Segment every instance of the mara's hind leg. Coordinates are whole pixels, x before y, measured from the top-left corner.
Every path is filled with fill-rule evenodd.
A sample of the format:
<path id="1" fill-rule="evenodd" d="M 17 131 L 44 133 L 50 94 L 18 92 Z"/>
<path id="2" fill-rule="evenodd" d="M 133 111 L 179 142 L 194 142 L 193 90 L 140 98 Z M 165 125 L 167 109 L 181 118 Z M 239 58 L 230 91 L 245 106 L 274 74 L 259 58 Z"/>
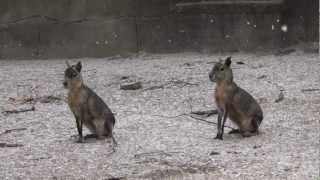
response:
<path id="1" fill-rule="evenodd" d="M 240 131 L 241 135 L 244 137 L 249 137 L 254 136 L 259 134 L 258 126 L 259 126 L 257 121 L 254 119 L 252 119 L 251 124 L 252 125 L 251 128 L 244 128 L 241 130 Z"/>
<path id="2" fill-rule="evenodd" d="M 256 120 L 253 118 L 251 119 L 247 118 L 249 119 L 244 119 L 241 124 L 240 129 L 240 134 L 244 137 L 249 137 L 257 135 L 259 133 L 258 130 L 258 124 Z"/>
<path id="3" fill-rule="evenodd" d="M 92 122 L 91 127 L 92 128 L 89 128 L 92 134 L 89 134 L 85 137 L 87 138 L 91 138 L 102 139 L 106 138 L 104 136 L 104 122 L 100 119 L 96 119 Z"/>
<path id="4" fill-rule="evenodd" d="M 242 134 L 241 135 L 244 137 L 249 137 L 257 135 L 257 132 L 244 131 L 240 133 Z"/>
<path id="5" fill-rule="evenodd" d="M 84 139 L 96 139 L 98 138 L 96 124 L 95 126 L 94 122 L 90 121 L 89 122 L 85 122 L 87 123 L 85 124 L 87 128 L 88 128 L 91 133 L 92 134 L 89 134 L 85 136 L 84 135 Z"/>
<path id="6" fill-rule="evenodd" d="M 250 123 L 252 123 L 253 131 L 252 132 L 256 133 L 258 136 L 259 132 L 259 127 L 262 121 L 263 117 L 261 116 L 254 116 L 256 117 L 252 118 L 252 122 Z"/>
<path id="7" fill-rule="evenodd" d="M 111 138 L 112 140 L 114 145 L 117 146 L 118 144 L 113 135 L 113 124 L 109 123 L 111 122 L 106 121 L 104 125 L 105 130 L 104 131 L 104 136 L 108 138 L 112 137 Z"/>

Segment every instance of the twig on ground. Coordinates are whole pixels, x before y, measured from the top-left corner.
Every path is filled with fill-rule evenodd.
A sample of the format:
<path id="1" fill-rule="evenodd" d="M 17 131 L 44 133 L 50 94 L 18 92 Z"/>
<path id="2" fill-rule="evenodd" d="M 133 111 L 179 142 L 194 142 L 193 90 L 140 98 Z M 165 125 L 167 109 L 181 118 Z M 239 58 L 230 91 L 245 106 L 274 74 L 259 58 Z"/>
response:
<path id="1" fill-rule="evenodd" d="M 163 89 L 164 87 L 164 85 L 155 85 L 157 86 L 152 86 L 148 88 L 146 88 L 142 91 L 152 90 L 159 89 Z"/>
<path id="2" fill-rule="evenodd" d="M 157 115 L 153 115 L 153 116 L 165 118 L 175 118 L 188 115 L 189 114 L 183 113 L 185 114 L 181 114 L 174 116 L 169 116 Z"/>
<path id="3" fill-rule="evenodd" d="M 181 152 L 170 152 L 158 151 L 154 151 L 152 152 L 148 152 L 135 154 L 134 157 L 137 158 L 143 157 L 145 156 L 149 156 L 158 155 L 173 156 L 170 154 L 176 153 L 174 154 L 179 153 Z"/>
<path id="4" fill-rule="evenodd" d="M 189 117 L 195 120 L 196 120 L 210 124 L 217 124 L 216 122 L 208 121 L 204 119 L 197 117 L 193 116 L 189 114 L 183 113 L 185 114 L 182 114 L 174 116 L 168 116 L 156 115 L 152 115 L 155 116 L 165 118 L 176 118 L 184 116 L 185 117 Z M 236 129 L 229 126 L 226 125 L 224 126 L 233 130 Z"/>
<path id="5" fill-rule="evenodd" d="M 172 80 L 167 83 L 171 84 L 171 83 L 178 86 L 178 85 L 182 85 L 180 86 L 178 87 L 183 87 L 188 85 L 191 86 L 196 86 L 200 85 L 197 83 L 193 83 L 187 82 L 180 80 Z"/>
<path id="6" fill-rule="evenodd" d="M 4 143 L 0 143 L 0 148 L 11 147 L 21 147 L 24 145 L 20 144 L 16 144 Z"/>
<path id="7" fill-rule="evenodd" d="M 64 100 L 61 98 L 56 96 L 50 95 L 48 96 L 40 97 L 39 100 L 40 103 L 49 103 Z"/>
<path id="8" fill-rule="evenodd" d="M 4 111 L 1 113 L 7 114 L 5 115 L 10 114 L 15 114 L 31 111 L 35 111 L 35 107 L 33 106 L 30 108 L 23 109 L 17 110 L 10 110 Z"/>
<path id="9" fill-rule="evenodd" d="M 142 88 L 142 84 L 139 80 L 139 82 L 128 83 L 124 84 L 120 84 L 120 89 L 123 90 L 137 90 Z"/>
<path id="10" fill-rule="evenodd" d="M 196 120 L 204 122 L 211 124 L 218 124 L 216 122 L 208 121 L 204 119 L 189 115 L 188 117 L 190 117 Z M 232 130 L 234 130 L 236 129 L 226 125 L 223 127 L 226 127 Z"/>
<path id="11" fill-rule="evenodd" d="M 181 80 L 171 80 L 163 84 L 152 86 L 148 88 L 146 88 L 142 91 L 152 90 L 159 89 L 163 89 L 164 87 L 172 84 L 173 86 L 177 86 L 181 88 L 185 87 L 186 86 L 199 86 L 199 84 L 197 83 L 192 83 Z"/>
<path id="12" fill-rule="evenodd" d="M 303 89 L 300 91 L 305 92 L 309 92 L 316 91 L 320 91 L 320 89 L 315 88 L 311 88 L 309 89 Z"/>
<path id="13" fill-rule="evenodd" d="M 58 101 L 62 101 L 63 99 L 60 97 L 55 96 L 51 95 L 47 95 L 49 96 L 46 96 L 35 98 L 30 97 L 26 98 L 19 99 L 10 97 L 9 100 L 9 101 L 14 102 L 19 102 L 19 104 L 27 104 L 25 103 L 35 104 L 36 102 L 45 103 L 49 103 Z"/>
<path id="14" fill-rule="evenodd" d="M 207 110 L 205 111 L 191 111 L 190 115 L 191 114 L 200 115 L 200 116 L 204 116 L 208 117 L 219 113 L 218 112 L 217 110 Z"/>
<path id="15" fill-rule="evenodd" d="M 23 99 L 18 99 L 10 97 L 9 100 L 9 101 L 14 102 L 19 102 L 20 100 L 20 104 L 32 103 L 35 99 L 31 97 L 21 98 Z"/>
<path id="16" fill-rule="evenodd" d="M 4 131 L 5 132 L 0 133 L 0 136 L 6 134 L 10 133 L 14 131 L 20 131 L 27 130 L 27 128 L 17 128 L 13 129 L 9 129 Z"/>

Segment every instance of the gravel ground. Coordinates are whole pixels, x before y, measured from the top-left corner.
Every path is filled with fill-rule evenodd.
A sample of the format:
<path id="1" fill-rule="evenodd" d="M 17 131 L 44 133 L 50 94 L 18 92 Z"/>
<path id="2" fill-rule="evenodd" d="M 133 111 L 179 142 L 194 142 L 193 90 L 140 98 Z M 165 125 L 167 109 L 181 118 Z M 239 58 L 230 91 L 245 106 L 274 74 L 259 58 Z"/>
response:
<path id="1" fill-rule="evenodd" d="M 185 115 L 193 111 L 215 109 L 213 97 L 215 83 L 209 82 L 208 75 L 215 61 L 230 54 L 210 55 L 190 53 L 155 55 L 142 55 L 132 58 L 101 59 L 75 59 L 70 61 L 74 63 L 79 60 L 83 61 L 83 77 L 86 83 L 104 99 L 116 115 L 115 137 L 120 145 L 113 154 L 110 140 L 91 141 L 81 144 L 75 143 L 76 128 L 75 121 L 65 101 L 66 91 L 62 86 L 63 72 L 65 68 L 64 59 L 54 60 L 6 60 L 0 61 L 0 111 L 29 108 L 34 105 L 35 111 L 13 114 L 1 113 L 0 140 L 0 179 L 106 179 L 114 177 L 132 179 L 289 179 L 319 179 L 319 155 L 320 63 L 318 54 L 307 53 L 297 51 L 288 55 L 254 54 L 239 53 L 231 54 L 233 58 L 232 66 L 237 84 L 252 94 L 261 104 L 265 116 L 258 137 L 243 138 L 238 135 L 224 134 L 224 141 L 214 140 L 217 130 L 215 125 L 197 120 Z M 131 91 L 119 90 L 120 84 L 129 81 L 141 81 L 143 89 Z M 45 96 L 53 96 L 61 99 L 44 102 Z M 284 99 L 276 104 L 280 91 L 284 93 Z M 32 98 L 38 100 L 27 103 L 21 101 L 27 98 Z M 206 119 L 216 123 L 216 114 Z M 10 143 L 14 147 L 5 147 L 5 143 Z M 237 64 L 238 60 L 245 64 Z M 229 120 L 227 125 L 232 126 Z"/>

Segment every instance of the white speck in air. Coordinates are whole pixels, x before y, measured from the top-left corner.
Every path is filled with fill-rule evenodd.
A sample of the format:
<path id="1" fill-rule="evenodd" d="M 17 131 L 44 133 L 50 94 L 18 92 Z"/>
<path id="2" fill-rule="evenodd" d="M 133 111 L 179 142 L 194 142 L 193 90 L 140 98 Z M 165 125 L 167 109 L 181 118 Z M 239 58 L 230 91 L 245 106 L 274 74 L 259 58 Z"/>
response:
<path id="1" fill-rule="evenodd" d="M 287 32 L 288 30 L 287 24 L 286 26 L 285 24 L 281 26 L 281 29 L 283 32 Z"/>

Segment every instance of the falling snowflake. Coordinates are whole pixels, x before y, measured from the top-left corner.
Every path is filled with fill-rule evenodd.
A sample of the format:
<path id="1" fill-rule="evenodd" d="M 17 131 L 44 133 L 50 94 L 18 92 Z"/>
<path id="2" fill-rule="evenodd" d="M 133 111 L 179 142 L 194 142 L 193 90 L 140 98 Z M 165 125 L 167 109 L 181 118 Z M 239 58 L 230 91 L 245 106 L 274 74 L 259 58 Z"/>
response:
<path id="1" fill-rule="evenodd" d="M 288 30 L 287 24 L 286 26 L 285 24 L 281 26 L 281 29 L 283 32 L 287 32 Z"/>

